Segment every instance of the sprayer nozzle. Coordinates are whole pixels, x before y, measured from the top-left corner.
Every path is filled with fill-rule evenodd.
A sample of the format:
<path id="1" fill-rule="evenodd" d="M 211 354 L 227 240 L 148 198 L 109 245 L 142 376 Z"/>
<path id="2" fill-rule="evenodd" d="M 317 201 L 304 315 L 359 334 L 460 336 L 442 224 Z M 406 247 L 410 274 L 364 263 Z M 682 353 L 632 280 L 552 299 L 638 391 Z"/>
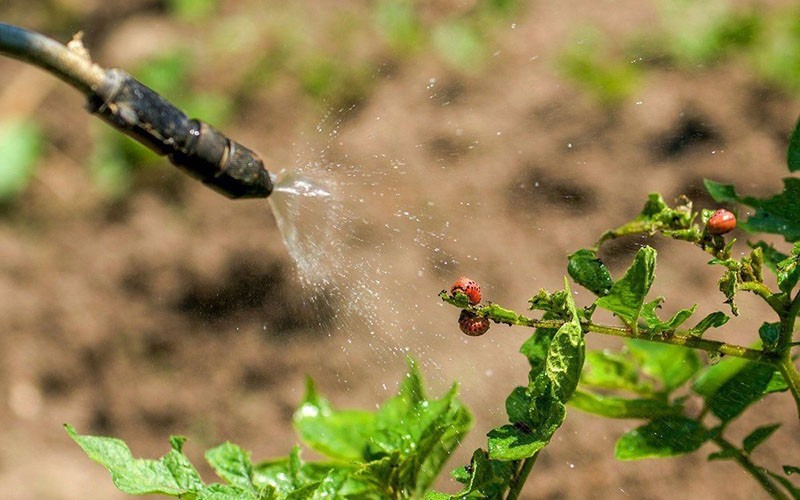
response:
<path id="1" fill-rule="evenodd" d="M 120 69 L 106 70 L 106 79 L 89 98 L 89 109 L 119 130 L 129 135 L 159 154 L 167 156 L 172 163 L 219 192 L 231 198 L 265 198 L 272 192 L 273 186 L 270 176 L 256 153 L 224 135 L 213 127 L 199 120 L 189 119 L 185 114 L 154 91 Z"/>
<path id="2" fill-rule="evenodd" d="M 214 176 L 202 179 L 205 183 L 232 198 L 264 198 L 270 195 L 273 189 L 273 184 L 269 172 L 265 169 L 261 160 L 253 151 L 232 140 L 228 140 L 228 148 L 219 170 Z"/>

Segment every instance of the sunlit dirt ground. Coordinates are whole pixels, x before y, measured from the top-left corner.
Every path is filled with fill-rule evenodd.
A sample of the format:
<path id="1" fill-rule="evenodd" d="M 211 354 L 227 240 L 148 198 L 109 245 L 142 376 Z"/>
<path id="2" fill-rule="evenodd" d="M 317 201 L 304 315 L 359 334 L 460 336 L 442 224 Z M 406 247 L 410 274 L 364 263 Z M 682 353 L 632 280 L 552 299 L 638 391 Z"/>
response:
<path id="1" fill-rule="evenodd" d="M 699 207 L 714 207 L 702 186 L 703 177 L 737 184 L 743 192 L 760 195 L 779 191 L 788 136 L 800 111 L 800 100 L 762 83 L 747 64 L 735 58 L 712 67 L 677 70 L 668 65 L 648 64 L 634 90 L 616 105 L 606 106 L 558 72 L 559 53 L 581 42 L 580 30 L 590 26 L 615 40 L 646 31 L 658 18 L 650 2 L 577 0 L 533 3 L 487 27 L 484 55 L 472 68 L 457 68 L 429 46 L 399 56 L 384 48 L 370 23 L 372 2 L 293 1 L 291 8 L 258 1 L 223 1 L 216 14 L 197 20 L 179 18 L 159 1 L 9 1 L 0 6 L 0 20 L 42 30 L 64 41 L 79 29 L 98 63 L 129 68 L 166 47 L 182 46 L 195 69 L 186 93 L 211 90 L 236 102 L 224 130 L 261 154 L 273 171 L 301 167 L 312 177 L 329 165 L 325 174 L 347 211 L 332 223 L 336 243 L 346 250 L 338 291 L 302 286 L 265 201 L 230 201 L 161 164 L 138 173 L 128 194 L 113 200 L 93 183 L 87 160 L 103 127 L 82 111 L 83 98 L 61 82 L 17 62 L 0 59 L 0 118 L 34 116 L 45 132 L 46 150 L 31 185 L 0 218 L 0 497 L 8 499 L 120 498 L 104 469 L 87 459 L 61 428 L 66 421 L 86 433 L 125 438 L 137 456 L 156 457 L 167 451 L 169 434 L 186 434 L 188 455 L 199 464 L 205 449 L 229 439 L 252 451 L 254 460 L 286 455 L 296 441 L 290 422 L 309 375 L 336 406 L 370 409 L 394 392 L 409 354 L 418 358 L 435 395 L 457 380 L 476 421 L 473 430 L 446 470 L 464 463 L 476 447 L 485 446 L 485 432 L 505 421 L 504 396 L 516 385 L 526 383 L 526 360 L 515 351 L 530 332 L 495 326 L 486 337 L 467 339 L 458 332 L 456 310 L 442 305 L 435 295 L 463 273 L 483 283 L 485 298 L 521 310 L 538 288 L 561 288 L 568 253 L 592 243 L 600 232 L 637 214 L 648 192 L 659 190 L 668 201 L 687 193 Z M 573 409 L 532 472 L 523 498 L 758 498 L 764 495 L 753 480 L 731 462 L 706 462 L 711 446 L 684 458 L 622 463 L 613 459 L 614 440 L 637 422 L 604 420 Z M 252 76 L 281 47 L 276 32 L 295 29 L 289 38 L 329 48 L 342 63 L 369 61 L 365 91 L 341 104 L 312 100 L 288 74 L 294 62 L 281 60 L 267 79 Z M 685 245 L 655 239 L 660 258 L 654 294 L 667 296 L 666 312 L 699 303 L 701 312 L 725 308 L 706 255 Z M 787 422 L 753 459 L 773 469 L 800 462 L 800 430 L 789 395 L 778 393 L 759 403 L 730 432 L 739 439 L 757 425 Z M 752 297 L 740 299 L 742 314 L 712 336 L 741 344 L 752 342 L 767 310 Z M 427 23 L 469 13 L 476 2 L 437 0 L 422 8 Z M 612 244 L 604 256 L 614 272 L 620 274 L 643 241 L 635 239 Z M 590 337 L 589 347 L 619 347 L 616 340 Z M 439 489 L 454 492 L 459 488 L 443 474 Z M 348 45 L 339 49 L 337 34 L 350 33 Z M 375 295 L 352 304 L 367 289 Z"/>

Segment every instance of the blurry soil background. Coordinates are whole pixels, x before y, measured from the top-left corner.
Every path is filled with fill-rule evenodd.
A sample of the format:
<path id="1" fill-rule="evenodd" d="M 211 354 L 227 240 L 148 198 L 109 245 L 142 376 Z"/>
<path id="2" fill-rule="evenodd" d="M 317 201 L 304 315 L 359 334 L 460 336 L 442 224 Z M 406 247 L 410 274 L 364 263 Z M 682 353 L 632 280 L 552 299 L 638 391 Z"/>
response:
<path id="1" fill-rule="evenodd" d="M 156 458 L 167 451 L 169 434 L 188 435 L 186 453 L 200 465 L 203 451 L 228 439 L 252 451 L 254 460 L 286 455 L 297 441 L 290 424 L 308 375 L 337 407 L 370 409 L 393 393 L 404 372 L 406 354 L 418 358 L 435 396 L 458 379 L 464 400 L 475 416 L 475 427 L 442 476 L 439 489 L 457 491 L 446 473 L 484 444 L 487 430 L 505 421 L 504 396 L 526 380 L 526 360 L 515 351 L 530 331 L 495 326 L 484 338 L 466 338 L 457 330 L 457 310 L 441 305 L 435 295 L 462 274 L 482 282 L 486 298 L 521 311 L 538 288 L 560 289 L 568 253 L 591 244 L 601 232 L 636 215 L 649 191 L 659 190 L 669 202 L 686 193 L 702 208 L 714 206 L 702 187 L 703 177 L 736 184 L 745 194 L 764 195 L 780 191 L 788 136 L 800 111 L 797 12 L 790 1 L 697 2 L 621 0 L 518 1 L 513 0 L 357 1 L 5 0 L 0 8 L 0 20 L 41 31 L 63 41 L 83 29 L 84 42 L 100 65 L 125 68 L 184 108 L 260 152 L 271 170 L 298 169 L 328 178 L 349 214 L 329 226 L 336 246 L 347 249 L 332 290 L 303 287 L 265 201 L 228 201 L 150 155 L 84 113 L 82 96 L 47 74 L 14 61 L 0 59 L 0 122 L 6 142 L 21 146 L 21 175 L 3 184 L 0 241 L 0 495 L 4 499 L 121 498 L 104 469 L 88 459 L 61 429 L 66 421 L 82 432 L 124 438 L 137 456 Z M 711 447 L 683 458 L 621 463 L 612 458 L 615 439 L 638 422 L 605 420 L 571 409 L 566 423 L 540 458 L 523 494 L 524 498 L 759 498 L 765 495 L 742 470 L 727 462 L 705 462 Z M 724 307 L 708 257 L 692 248 L 655 239 L 660 255 L 654 294 L 665 295 L 667 312 L 699 303 L 702 314 Z M 753 459 L 772 468 L 800 461 L 800 430 L 789 395 L 769 396 L 731 429 L 736 438 L 760 424 L 787 422 Z M 741 315 L 712 336 L 749 344 L 768 311 L 751 297 L 741 297 Z M 618 276 L 644 240 L 634 239 L 611 244 L 603 256 Z M 616 341 L 591 336 L 591 348 L 620 346 Z"/>

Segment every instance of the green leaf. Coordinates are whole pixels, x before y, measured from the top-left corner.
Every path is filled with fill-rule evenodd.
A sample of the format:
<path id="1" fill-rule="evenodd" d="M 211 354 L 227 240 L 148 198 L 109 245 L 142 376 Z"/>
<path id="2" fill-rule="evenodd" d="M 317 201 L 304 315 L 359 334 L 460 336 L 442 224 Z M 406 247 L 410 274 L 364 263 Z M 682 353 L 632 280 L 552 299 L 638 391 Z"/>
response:
<path id="1" fill-rule="evenodd" d="M 451 471 L 451 477 L 457 481 L 463 484 L 468 484 L 471 478 L 471 474 L 469 466 L 462 466 L 455 469 Z"/>
<path id="2" fill-rule="evenodd" d="M 747 362 L 744 366 L 728 379 L 714 392 L 706 397 L 706 402 L 713 414 L 726 422 L 736 418 L 746 407 L 762 398 L 775 370 L 770 366 L 751 362 Z"/>
<path id="3" fill-rule="evenodd" d="M 787 242 L 794 242 L 800 239 L 800 178 L 783 178 L 784 188 L 781 193 L 765 199 L 746 197 L 740 200 L 744 204 L 748 205 L 756 209 L 755 213 L 746 221 L 738 226 L 749 232 L 763 232 L 782 235 Z"/>
<path id="4" fill-rule="evenodd" d="M 400 467 L 401 478 L 404 470 L 410 471 L 408 477 L 413 478 L 415 487 L 412 491 L 417 496 L 421 496 L 433 482 L 444 464 L 452 453 L 456 449 L 471 426 L 472 418 L 470 414 L 456 398 L 458 388 L 454 385 L 444 399 L 426 405 L 422 404 L 423 409 L 431 408 L 430 414 L 426 415 L 422 411 L 423 417 L 422 422 L 426 425 L 420 429 L 420 436 L 412 448 L 414 452 L 410 455 L 413 460 L 409 460 Z"/>
<path id="5" fill-rule="evenodd" d="M 563 422 L 566 415 L 566 409 L 564 403 L 560 400 L 546 371 L 541 371 L 529 385 L 525 396 L 529 403 L 528 411 L 529 415 L 526 422 L 516 422 L 512 425 L 506 425 L 496 428 L 489 432 L 488 451 L 491 459 L 508 460 L 517 460 L 531 457 L 548 443 L 552 436 Z"/>
<path id="6" fill-rule="evenodd" d="M 234 486 L 217 484 L 212 484 L 200 491 L 197 497 L 197 500 L 262 500 L 252 491 Z"/>
<path id="7" fill-rule="evenodd" d="M 489 456 L 494 460 L 520 460 L 531 457 L 548 444 L 552 436 L 561 424 L 566 414 L 565 406 L 561 403 L 555 402 L 551 410 L 554 417 L 549 425 L 533 429 L 517 425 L 505 425 L 491 430 L 488 435 Z M 554 416 L 560 414 L 560 418 Z"/>
<path id="8" fill-rule="evenodd" d="M 258 491 L 269 490 L 281 495 L 286 495 L 311 485 L 318 489 L 328 491 L 332 494 L 336 493 L 350 476 L 358 470 L 360 463 L 355 461 L 347 463 L 339 462 L 315 462 L 305 463 L 300 457 L 300 448 L 296 445 L 289 456 L 280 459 L 262 462 L 253 466 L 252 482 Z"/>
<path id="9" fill-rule="evenodd" d="M 779 371 L 775 371 L 767 386 L 764 391 L 764 394 L 767 394 L 777 392 L 782 392 L 788 390 L 788 385 L 782 375 Z"/>
<path id="10" fill-rule="evenodd" d="M 532 310 L 541 310 L 545 312 L 545 318 L 550 319 L 559 319 L 570 320 L 571 318 L 567 310 L 567 295 L 564 290 L 557 291 L 551 294 L 542 288 L 535 297 L 529 298 L 529 308 Z"/>
<path id="11" fill-rule="evenodd" d="M 572 395 L 578 383 L 585 355 L 585 342 L 578 315 L 566 278 L 565 279 L 565 291 L 560 296 L 564 298 L 564 312 L 568 317 L 567 322 L 558 329 L 547 345 L 547 352 L 544 361 L 537 357 L 531 373 L 528 388 L 516 388 L 507 400 L 507 410 L 513 425 L 506 425 L 489 431 L 489 458 L 504 460 L 517 460 L 533 456 L 539 450 L 545 446 L 562 423 L 566 414 L 565 403 Z"/>
<path id="12" fill-rule="evenodd" d="M 633 263 L 622 278 L 613 285 L 608 295 L 601 297 L 595 302 L 597 306 L 615 313 L 628 325 L 635 329 L 645 298 L 653 283 L 656 260 L 656 250 L 647 246 L 640 249 L 635 256 Z"/>
<path id="13" fill-rule="evenodd" d="M 662 384 L 664 391 L 669 392 L 681 386 L 695 374 L 701 367 L 700 361 L 694 351 L 684 347 L 639 340 L 630 340 L 626 343 L 631 352 L 639 361 L 644 372 L 658 381 Z"/>
<path id="14" fill-rule="evenodd" d="M 692 209 L 692 202 L 682 196 L 675 208 L 670 208 L 664 201 L 662 196 L 657 193 L 650 193 L 642 211 L 635 219 L 615 229 L 604 232 L 595 247 L 600 247 L 605 241 L 627 235 L 638 234 L 645 234 L 651 236 L 659 231 L 671 238 L 699 243 L 702 237 L 702 232 L 693 222 L 697 215 Z"/>
<path id="15" fill-rule="evenodd" d="M 346 460 L 363 460 L 365 455 L 369 438 L 375 427 L 375 414 L 363 411 L 333 411 L 328 401 L 321 397 L 317 392 L 312 380 L 308 379 L 306 386 L 306 394 L 303 402 L 294 415 L 294 426 L 303 442 L 311 448 L 330 457 Z"/>
<path id="16" fill-rule="evenodd" d="M 623 435 L 616 443 L 615 452 L 616 458 L 620 460 L 634 460 L 646 458 L 676 456 L 692 452 L 698 449 L 708 438 L 704 429 L 697 421 L 683 416 L 670 416 L 656 419 Z"/>
<path id="17" fill-rule="evenodd" d="M 705 367 L 693 384 L 692 389 L 695 393 L 707 398 L 714 394 L 729 379 L 745 367 L 748 363 L 746 359 L 732 357 L 728 357 L 715 364 Z"/>
<path id="18" fill-rule="evenodd" d="M 682 309 L 678 311 L 667 321 L 656 326 L 659 332 L 666 331 L 673 331 L 683 324 L 687 319 L 693 315 L 697 308 L 697 303 L 688 309 Z"/>
<path id="19" fill-rule="evenodd" d="M 778 322 L 772 323 L 764 322 L 759 329 L 758 333 L 765 351 L 774 351 L 777 346 L 777 344 L 780 334 L 780 323 Z"/>
<path id="20" fill-rule="evenodd" d="M 689 333 L 700 338 L 709 328 L 717 328 L 727 323 L 730 318 L 725 314 L 719 311 L 711 313 L 698 322 L 695 326 L 689 329 Z"/>
<path id="21" fill-rule="evenodd" d="M 362 459 L 370 462 L 388 457 L 396 457 L 394 481 L 400 481 L 392 486 L 404 490 L 409 495 L 421 495 L 438 473 L 447 458 L 471 426 L 471 416 L 457 398 L 457 390 L 455 386 L 440 400 L 428 400 L 425 396 L 421 375 L 416 363 L 409 358 L 409 370 L 396 396 L 385 402 L 374 417 L 373 429 L 368 435 Z M 329 415 L 336 415 L 331 409 Z M 318 403 L 319 408 L 325 406 Z"/>
<path id="22" fill-rule="evenodd" d="M 575 282 L 591 291 L 596 295 L 601 297 L 607 295 L 613 285 L 613 281 L 607 268 L 600 259 L 598 259 L 595 252 L 587 249 L 582 249 L 569 256 L 568 265 L 568 273 Z"/>
<path id="23" fill-rule="evenodd" d="M 585 358 L 585 340 L 577 311 L 566 276 L 564 280 L 566 300 L 566 308 L 569 315 L 568 321 L 559 328 L 549 344 L 547 356 L 545 363 L 545 374 L 549 379 L 556 396 L 564 403 L 570 398 L 578 385 Z"/>
<path id="24" fill-rule="evenodd" d="M 667 331 L 673 331 L 686 321 L 695 311 L 697 307 L 696 303 L 691 309 L 683 309 L 678 311 L 667 321 L 661 321 L 655 312 L 660 306 L 664 299 L 660 296 L 657 299 L 648 303 L 644 304 L 641 312 L 641 316 L 644 320 L 649 330 L 651 335 L 658 334 Z"/>
<path id="25" fill-rule="evenodd" d="M 743 450 L 748 454 L 752 453 L 755 449 L 758 446 L 766 440 L 779 428 L 781 424 L 773 424 L 759 427 L 746 436 L 743 441 Z"/>
<path id="26" fill-rule="evenodd" d="M 726 301 L 724 301 L 730 305 L 731 312 L 734 316 L 738 316 L 738 308 L 735 302 L 735 296 L 738 290 L 738 285 L 739 281 L 738 276 L 738 271 L 734 270 L 727 270 L 719 280 L 718 283 L 719 290 L 726 296 Z"/>
<path id="27" fill-rule="evenodd" d="M 531 378 L 535 378 L 536 374 L 542 371 L 544 367 L 550 342 L 558 329 L 553 329 L 537 328 L 534 333 L 524 342 L 520 348 L 520 352 L 528 359 L 531 369 Z"/>
<path id="28" fill-rule="evenodd" d="M 715 182 L 708 179 L 704 179 L 704 184 L 706 189 L 714 200 L 720 203 L 730 203 L 739 202 L 740 199 L 733 185 L 728 185 Z"/>
<path id="29" fill-rule="evenodd" d="M 580 325 L 573 323 L 565 323 L 557 332 L 550 344 L 546 361 L 546 370 L 553 383 L 553 387 L 557 395 L 562 402 L 569 400 L 578 384 L 584 360 L 585 344 L 584 337 Z"/>
<path id="30" fill-rule="evenodd" d="M 800 467 L 787 465 L 785 465 L 782 467 L 785 474 L 788 475 L 796 474 L 800 474 Z"/>
<path id="31" fill-rule="evenodd" d="M 528 359 L 531 369 L 531 378 L 535 378 L 535 374 L 541 372 L 544 367 L 550 342 L 558 329 L 551 329 L 537 328 L 534 333 L 524 342 L 520 348 L 520 352 Z"/>
<path id="32" fill-rule="evenodd" d="M 790 173 L 800 170 L 800 122 L 798 122 L 791 136 L 787 153 L 787 162 Z"/>
<path id="33" fill-rule="evenodd" d="M 785 293 L 790 293 L 797 284 L 800 279 L 800 266 L 797 265 L 800 260 L 800 243 L 795 243 L 792 248 L 791 255 L 776 265 L 776 273 L 780 290 Z"/>
<path id="34" fill-rule="evenodd" d="M 489 499 L 502 498 L 503 493 L 508 489 L 508 485 L 514 471 L 512 462 L 489 459 L 485 451 L 479 449 L 474 452 L 469 467 L 461 469 L 467 476 L 463 482 L 466 486 L 459 492 L 452 495 L 435 492 L 428 492 L 425 496 L 425 500 L 456 500 L 485 498 Z M 467 469 L 471 471 L 467 474 Z"/>
<path id="35" fill-rule="evenodd" d="M 356 498 L 375 499 L 386 498 L 392 493 L 403 492 L 408 495 L 410 485 L 402 478 L 396 477 L 403 474 L 398 469 L 402 467 L 402 460 L 398 451 L 380 459 L 363 464 L 359 469 L 349 476 L 340 488 L 328 488 L 329 493 L 325 495 L 315 495 L 311 498 Z"/>
<path id="36" fill-rule="evenodd" d="M 509 420 L 513 424 L 522 424 L 530 427 L 534 425 L 531 419 L 529 410 L 532 403 L 532 398 L 527 389 L 527 387 L 519 387 L 514 388 L 507 398 L 505 404 L 506 410 Z"/>
<path id="37" fill-rule="evenodd" d="M 777 250 L 771 245 L 763 241 L 759 241 L 755 243 L 747 243 L 753 248 L 759 248 L 762 250 L 764 263 L 769 269 L 776 273 L 777 273 L 777 264 L 789 257 L 785 254 Z"/>
<path id="38" fill-rule="evenodd" d="M 13 119 L 0 124 L 0 201 L 12 199 L 27 187 L 34 173 L 34 168 L 41 155 L 42 145 L 41 133 L 37 125 L 30 120 L 18 119 Z"/>
<path id="39" fill-rule="evenodd" d="M 253 471 L 253 467 L 248 453 L 233 443 L 227 442 L 214 448 L 207 450 L 205 454 L 206 459 L 218 475 L 230 484 L 243 490 L 256 491 L 252 483 Z"/>
<path id="40" fill-rule="evenodd" d="M 189 460 L 182 452 L 182 448 L 187 438 L 181 436 L 173 436 L 169 439 L 173 449 L 161 459 L 164 464 L 180 487 L 188 491 L 195 491 L 200 489 L 204 486 L 201 478 L 196 470 Z"/>
<path id="41" fill-rule="evenodd" d="M 120 491 L 132 495 L 160 494 L 174 496 L 188 495 L 198 492 L 202 485 L 202 481 L 194 468 L 180 452 L 174 448 L 160 460 L 134 459 L 128 447 L 122 440 L 113 438 L 79 435 L 73 426 L 65 425 L 66 432 L 84 451 L 90 458 L 104 466 L 111 474 L 114 484 Z"/>
<path id="42" fill-rule="evenodd" d="M 670 405 L 661 399 L 628 399 L 611 396 L 605 396 L 593 393 L 577 390 L 569 401 L 569 405 L 586 412 L 612 418 L 627 418 L 646 419 L 679 414 L 682 407 Z"/>
<path id="43" fill-rule="evenodd" d="M 544 368 L 550 343 L 558 330 L 554 328 L 537 328 L 534 333 L 526 340 L 520 348 L 520 352 L 527 358 L 531 367 L 529 379 L 533 380 Z M 540 290 L 537 295 L 529 299 L 530 310 L 544 310 L 543 319 L 556 319 L 566 321 L 573 321 L 574 316 L 568 304 L 571 299 L 564 290 L 557 291 L 551 294 L 544 290 Z"/>
<path id="44" fill-rule="evenodd" d="M 591 350 L 586 353 L 585 368 L 581 374 L 581 384 L 598 388 L 615 390 L 619 389 L 632 391 L 641 394 L 650 394 L 653 386 L 640 380 L 638 366 L 630 357 L 603 351 Z"/>

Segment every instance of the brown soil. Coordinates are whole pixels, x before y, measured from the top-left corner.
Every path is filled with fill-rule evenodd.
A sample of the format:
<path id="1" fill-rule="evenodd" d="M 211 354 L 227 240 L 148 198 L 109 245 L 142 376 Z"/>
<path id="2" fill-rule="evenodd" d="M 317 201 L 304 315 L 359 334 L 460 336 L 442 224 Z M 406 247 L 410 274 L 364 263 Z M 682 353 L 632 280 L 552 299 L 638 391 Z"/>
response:
<path id="1" fill-rule="evenodd" d="M 230 439 L 262 458 L 285 455 L 296 441 L 290 422 L 308 374 L 337 406 L 371 408 L 393 391 L 403 372 L 406 353 L 419 358 L 436 395 L 456 379 L 476 419 L 474 429 L 448 469 L 466 460 L 471 450 L 485 444 L 485 432 L 504 421 L 504 394 L 526 379 L 525 359 L 515 352 L 526 332 L 495 327 L 488 336 L 467 340 L 457 331 L 457 311 L 440 305 L 434 295 L 462 273 L 481 281 L 486 298 L 519 309 L 538 288 L 560 288 L 567 253 L 589 244 L 603 230 L 636 214 L 648 192 L 658 190 L 669 200 L 686 192 L 702 207 L 712 206 L 701 185 L 704 177 L 734 183 L 753 195 L 778 191 L 788 136 L 800 107 L 798 100 L 763 87 L 736 61 L 693 72 L 651 67 L 638 91 L 611 112 L 558 75 L 554 60 L 578 26 L 595 25 L 620 38 L 653 22 L 654 10 L 638 1 L 596 2 L 537 2 L 498 31 L 484 68 L 468 74 L 448 69 L 435 54 L 424 53 L 393 64 L 387 74 L 376 74 L 372 95 L 352 111 L 323 120 L 324 111 L 308 105 L 296 88 L 280 82 L 266 90 L 251 90 L 229 133 L 263 154 L 272 166 L 316 161 L 324 153 L 349 210 L 365 220 L 336 229 L 347 236 L 348 264 L 368 263 L 344 276 L 343 289 L 378 288 L 379 298 L 354 314 L 340 301 L 354 298 L 346 293 L 328 303 L 301 286 L 265 202 L 230 201 L 164 167 L 149 179 L 141 180 L 127 200 L 112 203 L 95 189 L 83 164 L 91 149 L 90 118 L 81 113 L 82 97 L 51 78 L 15 62 L 0 60 L 0 118 L 20 113 L 36 115 L 51 142 L 32 186 L 0 220 L 0 498 L 120 498 L 105 471 L 85 457 L 61 429 L 67 421 L 83 432 L 125 438 L 137 456 L 156 457 L 166 451 L 169 434 L 188 435 L 187 454 L 201 464 L 203 449 Z M 624 463 L 613 460 L 613 441 L 636 422 L 603 420 L 574 410 L 541 457 L 526 489 L 524 498 L 763 498 L 755 482 L 733 464 L 704 460 L 712 446 L 685 458 Z M 130 58 L 184 38 L 202 44 L 203 30 L 167 17 L 157 2 L 92 2 L 70 7 L 76 18 L 56 23 L 44 2 L 11 1 L 3 20 L 61 35 L 86 28 L 89 47 L 102 64 L 127 66 Z M 724 308 L 716 287 L 717 272 L 698 251 L 657 239 L 660 258 L 656 293 L 668 297 L 667 310 L 699 303 L 702 311 Z M 775 395 L 760 403 L 731 430 L 739 437 L 758 424 L 787 422 L 753 458 L 771 468 L 799 461 L 800 431 L 789 396 Z M 742 315 L 714 335 L 740 343 L 749 343 L 766 312 L 753 298 L 741 299 Z M 229 60 L 199 55 L 203 87 L 225 92 L 237 76 Z M 340 9 L 364 7 L 357 1 L 336 8 L 310 0 L 295 8 L 320 26 Z M 222 19 L 268 17 L 258 2 L 223 2 Z M 606 257 L 615 272 L 622 270 L 642 240 L 614 244 Z M 433 2 L 429 16 L 444 15 L 456 2 Z M 591 338 L 591 347 L 617 346 L 616 340 Z M 458 487 L 445 478 L 439 486 L 452 492 Z M 241 63 L 261 55 L 255 46 Z"/>

